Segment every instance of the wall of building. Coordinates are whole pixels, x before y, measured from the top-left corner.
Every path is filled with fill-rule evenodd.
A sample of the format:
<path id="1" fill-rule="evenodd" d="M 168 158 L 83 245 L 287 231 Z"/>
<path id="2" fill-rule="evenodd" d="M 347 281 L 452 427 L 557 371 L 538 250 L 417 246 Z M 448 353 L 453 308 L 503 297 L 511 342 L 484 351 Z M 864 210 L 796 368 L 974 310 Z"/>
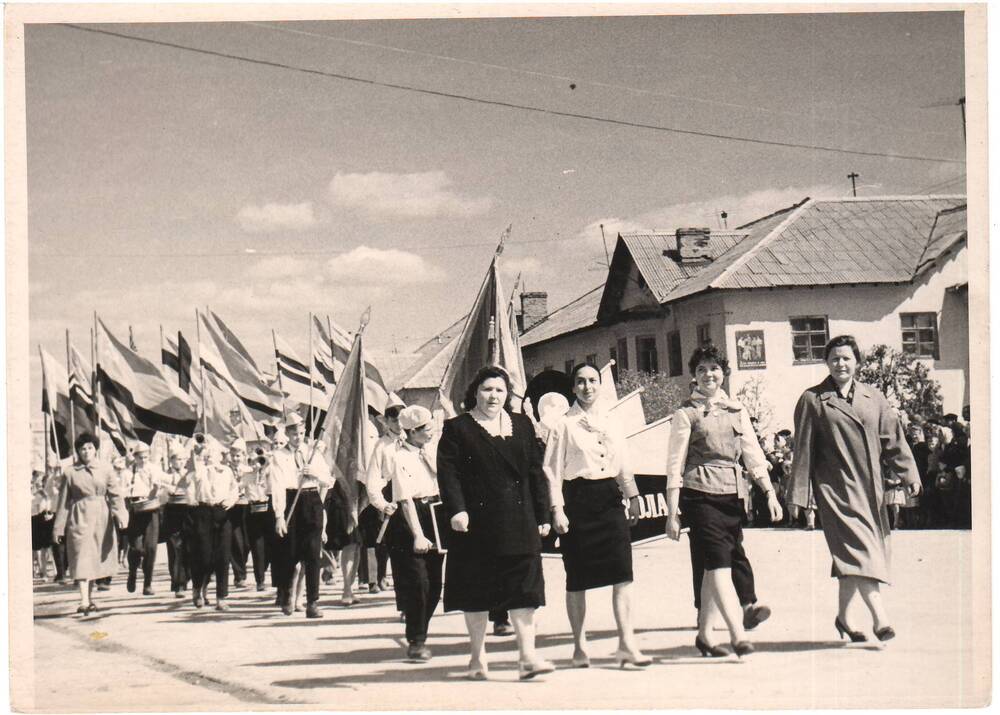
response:
<path id="1" fill-rule="evenodd" d="M 942 261 L 913 285 L 855 286 L 735 291 L 724 292 L 727 323 L 724 330 L 726 351 L 731 360 L 733 372 L 729 380 L 730 392 L 735 395 L 747 381 L 762 378 L 767 396 L 775 411 L 771 428 L 791 427 L 795 402 L 805 389 L 822 381 L 828 373 L 825 363 L 801 364 L 794 363 L 790 316 L 827 315 L 829 335 L 853 334 L 863 350 L 876 344 L 886 344 L 897 350 L 902 349 L 901 312 L 934 312 L 938 315 L 939 337 L 939 360 L 924 360 L 941 385 L 945 412 L 959 413 L 968 399 L 968 348 L 967 309 L 964 314 L 960 296 L 946 291 L 948 287 L 967 280 L 966 251 L 962 250 Z M 736 355 L 736 331 L 762 330 L 764 334 L 766 369 L 739 370 Z"/>

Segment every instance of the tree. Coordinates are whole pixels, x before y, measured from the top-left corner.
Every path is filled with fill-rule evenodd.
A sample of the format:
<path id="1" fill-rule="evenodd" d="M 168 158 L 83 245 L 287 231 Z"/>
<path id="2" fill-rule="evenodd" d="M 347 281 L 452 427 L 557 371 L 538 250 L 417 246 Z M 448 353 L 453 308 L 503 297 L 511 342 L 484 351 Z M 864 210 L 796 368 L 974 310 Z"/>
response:
<path id="1" fill-rule="evenodd" d="M 621 369 L 618 376 L 617 389 L 620 397 L 642 388 L 641 400 L 647 424 L 672 414 L 689 395 L 687 380 L 671 378 L 662 373 L 650 373 Z"/>
<path id="2" fill-rule="evenodd" d="M 880 344 L 872 347 L 867 353 L 857 371 L 856 378 L 861 382 L 877 388 L 886 396 L 891 405 L 906 413 L 909 418 L 919 417 L 927 419 L 941 415 L 942 401 L 940 384 L 929 376 L 929 371 L 926 365 L 911 354 L 897 351 L 885 345 Z"/>
<path id="3" fill-rule="evenodd" d="M 744 405 L 751 419 L 755 421 L 758 435 L 764 434 L 770 425 L 773 415 L 773 406 L 766 398 L 765 381 L 760 375 L 751 378 L 739 389 L 735 398 Z"/>

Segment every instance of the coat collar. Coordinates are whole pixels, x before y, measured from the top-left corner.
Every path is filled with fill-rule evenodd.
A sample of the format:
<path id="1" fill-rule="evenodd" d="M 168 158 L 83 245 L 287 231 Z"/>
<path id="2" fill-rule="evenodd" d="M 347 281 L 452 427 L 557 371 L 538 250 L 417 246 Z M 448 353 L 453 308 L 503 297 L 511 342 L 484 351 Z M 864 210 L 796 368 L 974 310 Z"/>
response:
<path id="1" fill-rule="evenodd" d="M 510 445 L 514 440 L 518 431 L 518 424 L 516 420 L 511 419 L 512 432 L 515 433 L 510 438 L 499 440 L 494 439 L 475 419 L 470 413 L 464 413 L 467 419 L 473 433 L 477 435 L 477 439 L 486 444 L 491 449 L 502 457 L 516 472 L 520 473 L 520 468 L 513 456 L 513 452 L 509 449 Z"/>
<path id="2" fill-rule="evenodd" d="M 864 424 L 859 414 L 859 410 L 864 410 L 866 401 L 871 399 L 873 388 L 860 382 L 855 379 L 855 400 L 853 405 L 845 400 L 840 398 L 837 386 L 831 375 L 820 384 L 820 400 L 829 406 L 842 412 L 851 418 L 863 427 Z"/>

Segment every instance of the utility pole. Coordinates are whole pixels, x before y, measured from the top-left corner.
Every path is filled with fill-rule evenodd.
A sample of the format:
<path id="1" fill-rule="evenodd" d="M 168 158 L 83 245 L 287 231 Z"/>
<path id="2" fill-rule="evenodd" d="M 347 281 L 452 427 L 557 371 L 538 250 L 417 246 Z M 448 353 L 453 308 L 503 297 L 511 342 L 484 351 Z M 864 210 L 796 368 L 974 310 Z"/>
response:
<path id="1" fill-rule="evenodd" d="M 728 230 L 728 222 L 727 224 L 728 213 L 723 210 L 720 214 L 724 230 Z"/>
<path id="2" fill-rule="evenodd" d="M 603 223 L 599 224 L 602 236 L 602 241 L 604 248 L 606 259 L 606 264 L 609 269 L 610 267 L 610 258 L 605 235 Z"/>
<path id="3" fill-rule="evenodd" d="M 857 196 L 856 189 L 856 180 L 860 175 L 854 172 L 852 172 L 847 175 L 851 181 L 852 185 L 852 193 L 855 198 Z"/>

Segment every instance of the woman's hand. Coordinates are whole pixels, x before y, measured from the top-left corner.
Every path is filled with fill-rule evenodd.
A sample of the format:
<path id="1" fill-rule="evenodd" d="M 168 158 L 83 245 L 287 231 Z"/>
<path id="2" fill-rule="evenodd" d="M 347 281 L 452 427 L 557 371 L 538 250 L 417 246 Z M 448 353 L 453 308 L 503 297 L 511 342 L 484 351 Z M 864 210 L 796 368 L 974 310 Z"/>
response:
<path id="1" fill-rule="evenodd" d="M 767 499 L 767 503 L 772 523 L 773 522 L 780 522 L 783 516 L 783 511 L 775 493 L 773 490 L 768 492 Z"/>
<path id="2" fill-rule="evenodd" d="M 914 497 L 919 495 L 922 491 L 922 485 L 920 481 L 916 481 L 908 485 L 907 489 L 909 496 Z M 959 466 L 956 470 L 956 475 L 958 475 L 958 469 L 962 469 L 963 475 L 964 477 L 964 468 Z"/>
<path id="3" fill-rule="evenodd" d="M 382 511 L 386 517 L 390 517 L 397 511 L 397 507 L 396 503 L 392 502 L 387 502 Z"/>
<path id="4" fill-rule="evenodd" d="M 278 537 L 282 538 L 286 536 L 288 531 L 286 521 L 283 516 L 277 516 L 275 523 L 275 532 Z"/>
<path id="5" fill-rule="evenodd" d="M 680 537 L 680 530 L 681 530 L 679 514 L 674 514 L 668 515 L 666 523 L 666 534 L 671 540 L 678 541 Z"/>
<path id="6" fill-rule="evenodd" d="M 547 523 L 546 524 L 542 524 L 538 526 L 538 532 L 540 537 L 544 538 L 548 536 L 551 530 L 551 525 Z"/>
<path id="7" fill-rule="evenodd" d="M 557 534 L 564 534 L 568 532 L 570 524 L 563 507 L 557 507 L 553 510 L 552 519 L 552 526 Z"/>
<path id="8" fill-rule="evenodd" d="M 637 524 L 640 518 L 641 512 L 641 497 L 637 495 L 629 499 L 628 510 L 628 522 L 631 527 Z"/>
<path id="9" fill-rule="evenodd" d="M 451 518 L 450 523 L 453 530 L 457 532 L 467 532 L 469 528 L 469 513 L 464 511 L 456 514 Z"/>
<path id="10" fill-rule="evenodd" d="M 413 549 L 415 553 L 426 553 L 432 549 L 434 544 L 424 536 L 421 535 L 414 538 L 414 544 Z"/>

